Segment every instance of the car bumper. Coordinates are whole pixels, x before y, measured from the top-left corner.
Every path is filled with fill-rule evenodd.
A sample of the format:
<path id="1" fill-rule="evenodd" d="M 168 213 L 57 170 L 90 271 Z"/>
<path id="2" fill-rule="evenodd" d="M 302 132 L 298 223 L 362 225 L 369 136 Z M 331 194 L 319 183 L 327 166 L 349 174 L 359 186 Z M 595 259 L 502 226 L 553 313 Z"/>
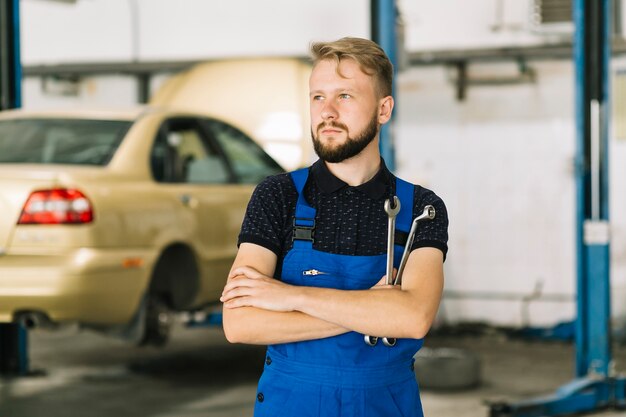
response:
<path id="1" fill-rule="evenodd" d="M 136 311 L 148 285 L 151 271 L 156 255 L 148 250 L 125 249 L 107 250 L 87 248 L 81 248 L 52 254 L 24 253 L 10 252 L 0 257 L 0 322 L 12 322 L 19 313 L 30 312 L 43 313 L 53 322 L 75 322 L 105 326 L 128 322 Z"/>

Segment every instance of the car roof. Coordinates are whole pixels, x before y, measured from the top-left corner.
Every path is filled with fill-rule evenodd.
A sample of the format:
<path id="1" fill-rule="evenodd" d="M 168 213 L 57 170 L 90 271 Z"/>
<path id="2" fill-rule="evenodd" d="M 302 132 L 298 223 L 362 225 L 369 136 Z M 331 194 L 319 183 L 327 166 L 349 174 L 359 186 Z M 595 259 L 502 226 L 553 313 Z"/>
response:
<path id="1" fill-rule="evenodd" d="M 0 111 L 0 120 L 7 119 L 50 118 L 56 118 L 61 119 L 66 118 L 92 120 L 118 120 L 131 121 L 135 120 L 143 114 L 156 110 L 146 106 L 139 106 L 125 109 L 64 109 L 42 110 L 19 109 Z"/>
<path id="2" fill-rule="evenodd" d="M 148 105 L 143 105 L 124 109 L 114 108 L 88 109 L 48 109 L 44 110 L 16 109 L 0 111 L 0 120 L 29 119 L 35 118 L 54 119 L 70 119 L 99 120 L 134 121 L 145 115 L 152 114 L 166 115 L 170 117 L 191 117 L 216 118 L 238 126 L 237 122 L 222 117 L 218 117 L 204 112 L 198 112 L 191 109 L 172 106 Z"/>

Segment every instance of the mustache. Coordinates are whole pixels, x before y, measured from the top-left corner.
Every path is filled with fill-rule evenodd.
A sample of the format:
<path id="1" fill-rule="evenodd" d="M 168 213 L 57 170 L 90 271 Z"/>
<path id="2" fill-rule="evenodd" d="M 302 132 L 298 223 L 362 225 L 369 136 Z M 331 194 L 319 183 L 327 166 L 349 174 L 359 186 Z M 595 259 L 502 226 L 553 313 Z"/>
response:
<path id="1" fill-rule="evenodd" d="M 323 128 L 334 128 L 341 129 L 345 131 L 349 131 L 348 130 L 347 126 L 342 123 L 334 121 L 330 121 L 332 122 L 321 122 L 318 126 L 316 131 L 319 133 Z"/>

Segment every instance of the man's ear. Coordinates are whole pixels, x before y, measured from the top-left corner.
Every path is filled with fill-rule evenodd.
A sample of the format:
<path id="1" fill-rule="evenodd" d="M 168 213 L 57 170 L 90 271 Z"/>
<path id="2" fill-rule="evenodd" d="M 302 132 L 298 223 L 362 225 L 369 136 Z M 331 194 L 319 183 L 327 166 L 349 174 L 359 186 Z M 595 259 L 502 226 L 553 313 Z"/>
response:
<path id="1" fill-rule="evenodd" d="M 379 100 L 378 119 L 379 124 L 385 124 L 390 120 L 392 113 L 394 105 L 394 100 L 392 96 L 387 96 Z"/>

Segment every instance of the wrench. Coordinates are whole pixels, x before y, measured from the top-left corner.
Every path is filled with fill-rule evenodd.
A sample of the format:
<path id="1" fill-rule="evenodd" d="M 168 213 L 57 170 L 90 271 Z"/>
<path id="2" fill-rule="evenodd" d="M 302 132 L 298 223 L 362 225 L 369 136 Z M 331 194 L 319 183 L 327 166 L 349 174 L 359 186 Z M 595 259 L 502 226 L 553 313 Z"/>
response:
<path id="1" fill-rule="evenodd" d="M 386 285 L 392 285 L 393 281 L 394 246 L 395 242 L 395 223 L 396 217 L 400 210 L 401 206 L 400 201 L 397 196 L 393 196 L 394 202 L 394 207 L 391 207 L 391 203 L 389 199 L 386 200 L 384 204 L 384 209 L 388 216 L 388 224 L 387 247 Z"/>
<path id="2" fill-rule="evenodd" d="M 423 213 L 414 219 L 410 230 L 402 257 L 400 263 L 397 274 L 393 283 L 393 285 L 400 285 L 402 281 L 402 275 L 408 259 L 410 253 L 410 249 L 413 243 L 415 236 L 417 228 L 418 223 L 424 220 L 431 220 L 435 218 L 436 213 L 435 209 L 432 205 L 428 205 L 424 207 Z"/>
<path id="3" fill-rule="evenodd" d="M 388 225 L 387 256 L 386 281 L 387 285 L 392 285 L 394 280 L 393 275 L 394 252 L 395 238 L 395 223 L 396 217 L 400 210 L 401 206 L 399 198 L 393 195 L 394 207 L 391 207 L 391 203 L 389 199 L 385 201 L 384 207 L 385 211 L 388 215 Z M 396 343 L 396 339 L 384 337 L 382 339 L 384 346 L 393 347 Z"/>
<path id="4" fill-rule="evenodd" d="M 422 214 L 414 219 L 409 233 L 403 254 L 396 277 L 392 285 L 400 285 L 401 283 L 402 275 L 407 262 L 411 247 L 415 237 L 418 223 L 424 220 L 431 220 L 435 218 L 436 213 L 435 208 L 431 205 L 426 205 Z M 375 346 L 378 340 L 378 337 L 372 336 L 365 336 L 365 342 L 371 346 Z M 391 347 L 396 345 L 396 338 L 383 338 L 383 342 L 385 345 Z"/>
<path id="5" fill-rule="evenodd" d="M 393 196 L 394 205 L 392 207 L 390 199 L 385 200 L 384 209 L 388 216 L 387 252 L 386 279 L 386 285 L 392 285 L 393 281 L 394 243 L 395 245 L 395 223 L 396 217 L 400 210 L 401 206 L 399 198 L 397 196 Z M 364 342 L 370 346 L 375 346 L 379 338 L 375 336 L 364 335 Z M 383 337 L 383 343 L 387 346 L 394 346 L 396 343 L 396 339 Z"/>

